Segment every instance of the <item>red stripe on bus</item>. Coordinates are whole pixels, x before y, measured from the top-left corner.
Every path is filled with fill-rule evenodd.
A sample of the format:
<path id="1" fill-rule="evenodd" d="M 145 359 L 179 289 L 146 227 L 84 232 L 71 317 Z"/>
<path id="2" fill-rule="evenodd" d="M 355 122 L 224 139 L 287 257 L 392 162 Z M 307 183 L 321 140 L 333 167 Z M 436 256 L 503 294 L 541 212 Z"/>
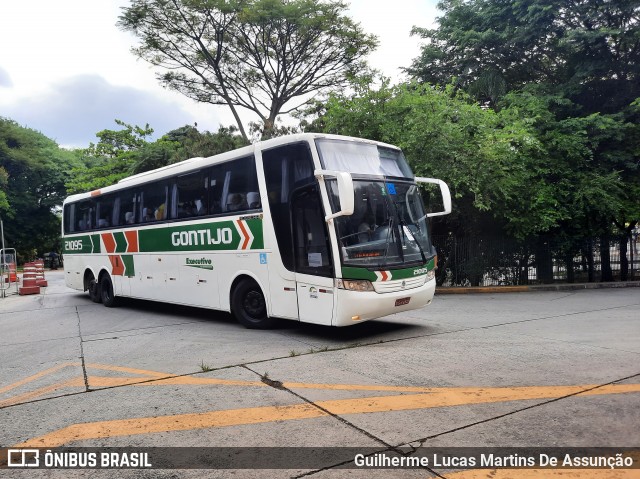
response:
<path id="1" fill-rule="evenodd" d="M 108 257 L 112 266 L 112 270 L 111 274 L 114 275 L 118 276 L 122 276 L 124 273 L 125 268 L 120 256 L 115 256 L 109 255 Z"/>
<path id="2" fill-rule="evenodd" d="M 114 253 L 116 248 L 116 243 L 112 233 L 103 233 L 101 236 L 107 253 Z"/>
<path id="3" fill-rule="evenodd" d="M 124 234 L 128 243 L 127 250 L 128 253 L 135 253 L 139 251 L 138 242 L 138 235 L 136 230 L 131 230 L 129 231 L 125 231 Z"/>
<path id="4" fill-rule="evenodd" d="M 250 237 L 245 228 L 241 220 L 237 220 L 237 222 L 244 236 L 244 241 L 242 244 L 241 249 L 246 249 L 250 240 Z"/>

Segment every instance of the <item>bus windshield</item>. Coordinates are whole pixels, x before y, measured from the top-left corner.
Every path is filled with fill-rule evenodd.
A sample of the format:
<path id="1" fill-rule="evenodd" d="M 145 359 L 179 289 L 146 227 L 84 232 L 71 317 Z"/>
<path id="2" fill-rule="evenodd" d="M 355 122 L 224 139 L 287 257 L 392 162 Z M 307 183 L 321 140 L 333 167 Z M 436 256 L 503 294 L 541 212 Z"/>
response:
<path id="1" fill-rule="evenodd" d="M 337 217 L 335 221 L 343 263 L 346 266 L 355 266 L 371 268 L 382 268 L 397 267 L 409 264 L 424 264 L 435 254 L 432 250 L 423 203 L 418 187 L 411 182 L 373 179 L 354 179 L 355 206 L 353 215 Z M 331 205 L 334 211 L 340 211 L 336 180 L 331 180 L 327 182 Z"/>
<path id="2" fill-rule="evenodd" d="M 317 139 L 316 144 L 323 167 L 328 170 L 347 171 L 353 174 L 370 175 L 389 177 L 400 177 L 413 179 L 414 176 L 401 150 L 367 143 L 332 139 Z"/>

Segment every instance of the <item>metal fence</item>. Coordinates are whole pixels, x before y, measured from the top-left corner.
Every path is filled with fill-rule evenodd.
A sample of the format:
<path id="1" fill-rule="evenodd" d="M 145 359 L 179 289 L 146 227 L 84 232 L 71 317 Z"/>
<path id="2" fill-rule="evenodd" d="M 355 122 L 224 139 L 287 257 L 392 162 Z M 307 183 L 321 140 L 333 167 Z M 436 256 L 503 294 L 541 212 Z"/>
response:
<path id="1" fill-rule="evenodd" d="M 548 237 L 541 237 L 526 241 L 519 241 L 514 239 L 489 237 L 457 237 L 452 236 L 434 236 L 432 239 L 438 253 L 438 262 L 437 283 L 443 286 L 487 286 L 540 284 L 557 282 L 562 283 L 632 280 L 640 280 L 640 244 L 637 237 L 627 239 L 613 238 L 586 238 L 579 241 Z"/>

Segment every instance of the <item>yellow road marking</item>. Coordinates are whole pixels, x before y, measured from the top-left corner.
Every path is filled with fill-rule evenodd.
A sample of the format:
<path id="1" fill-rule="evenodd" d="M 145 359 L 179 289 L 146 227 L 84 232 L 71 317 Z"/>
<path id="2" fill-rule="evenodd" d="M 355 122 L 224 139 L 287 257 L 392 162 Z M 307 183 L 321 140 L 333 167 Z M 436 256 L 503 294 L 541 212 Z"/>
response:
<path id="1" fill-rule="evenodd" d="M 79 377 L 62 382 L 47 386 L 19 395 L 0 401 L 0 407 L 3 407 L 27 401 L 29 401 L 41 396 L 60 389 L 68 387 L 79 387 L 84 389 L 84 382 L 83 378 Z"/>
<path id="2" fill-rule="evenodd" d="M 140 418 L 77 424 L 69 426 L 37 438 L 31 439 L 14 447 L 57 447 L 67 443 L 80 440 L 153 433 L 158 432 L 177 431 L 230 426 L 262 423 L 278 421 L 315 418 L 328 414 L 311 405 L 305 403 L 280 407 L 272 406 L 248 408 L 169 416 Z"/>
<path id="3" fill-rule="evenodd" d="M 120 436 L 221 427 L 323 417 L 328 414 L 322 410 L 306 403 L 279 407 L 270 406 L 174 415 L 125 419 L 76 424 L 27 441 L 14 447 L 56 447 L 74 441 Z M 554 398 L 580 392 L 592 386 L 553 386 L 547 387 L 489 388 L 460 388 L 444 389 L 428 394 L 401 395 L 320 401 L 315 403 L 319 407 L 338 415 L 423 409 L 428 408 L 532 399 Z M 623 384 L 604 386 L 593 390 L 581 392 L 580 396 L 640 392 L 640 384 Z"/>
<path id="4" fill-rule="evenodd" d="M 90 387 L 113 387 L 131 385 L 151 386 L 162 385 L 219 385 L 230 386 L 263 387 L 267 385 L 260 381 L 232 380 L 192 376 L 179 376 L 169 373 L 118 366 L 90 363 L 85 366 L 90 369 L 97 369 L 141 375 L 133 377 L 113 377 L 91 376 L 87 378 Z M 366 391 L 379 391 L 425 393 L 439 390 L 435 388 L 403 386 L 331 384 L 290 382 L 282 383 L 287 388 Z M 34 399 L 49 392 L 66 387 L 77 386 L 66 381 L 0 401 L 0 407 Z M 12 384 L 2 389 L 6 391 L 28 383 L 68 366 L 79 366 L 79 363 L 66 363 L 41 372 Z"/>
<path id="5" fill-rule="evenodd" d="M 79 366 L 79 363 L 68 362 L 50 368 L 37 373 L 33 375 L 13 383 L 6 386 L 0 387 L 0 394 L 4 393 L 10 390 L 36 380 L 59 370 L 69 366 Z"/>
<path id="6" fill-rule="evenodd" d="M 127 378 L 109 377 L 91 376 L 88 378 L 90 386 L 97 387 L 111 387 L 123 385 L 148 386 L 165 385 L 213 385 L 236 386 L 240 386 L 263 387 L 268 386 L 260 381 L 254 381 L 232 380 L 213 378 L 205 378 L 189 376 L 177 376 L 149 381 L 141 382 L 141 378 Z"/>
<path id="7" fill-rule="evenodd" d="M 145 376 L 156 377 L 171 377 L 175 376 L 175 374 L 132 368 L 128 367 L 108 365 L 93 363 L 88 363 L 85 367 L 93 369 L 98 369 L 129 373 L 133 374 L 137 374 Z"/>
<path id="8" fill-rule="evenodd" d="M 534 386 L 530 387 L 502 388 L 444 388 L 437 392 L 426 394 L 400 395 L 321 401 L 315 403 L 335 414 L 355 414 L 407 410 L 475 404 L 535 399 L 549 399 L 577 393 L 594 386 L 559 386 L 541 387 Z M 640 392 L 640 384 L 623 384 L 606 386 L 581 393 L 581 395 L 592 395 L 615 394 L 633 392 Z"/>

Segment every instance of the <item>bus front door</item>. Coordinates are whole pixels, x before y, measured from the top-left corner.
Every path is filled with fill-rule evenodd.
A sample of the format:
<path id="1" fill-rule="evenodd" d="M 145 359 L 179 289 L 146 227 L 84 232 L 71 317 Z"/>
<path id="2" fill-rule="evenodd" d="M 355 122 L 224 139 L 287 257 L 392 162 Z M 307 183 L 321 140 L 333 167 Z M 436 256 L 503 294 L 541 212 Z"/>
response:
<path id="1" fill-rule="evenodd" d="M 334 284 L 328 234 L 319 192 L 316 185 L 311 185 L 294 193 L 291 202 L 294 256 L 295 260 L 298 307 L 300 321 L 326 325 L 331 325 L 332 321 L 334 302 Z"/>

